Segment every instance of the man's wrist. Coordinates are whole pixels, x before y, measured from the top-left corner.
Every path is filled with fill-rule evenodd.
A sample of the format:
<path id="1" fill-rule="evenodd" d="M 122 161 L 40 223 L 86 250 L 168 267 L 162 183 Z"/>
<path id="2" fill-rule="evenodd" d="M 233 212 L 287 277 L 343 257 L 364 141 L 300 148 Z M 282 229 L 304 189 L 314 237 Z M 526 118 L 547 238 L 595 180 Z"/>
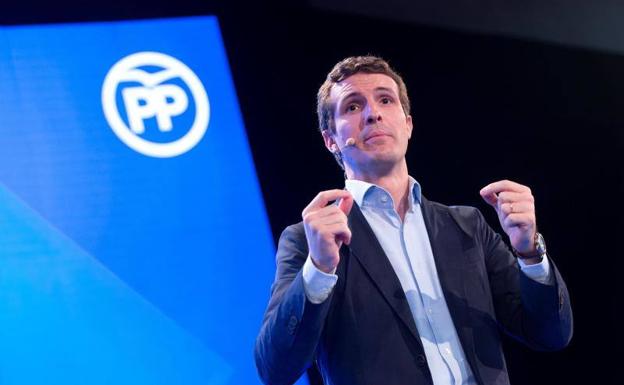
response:
<path id="1" fill-rule="evenodd" d="M 333 272 L 328 274 L 318 269 L 314 264 L 312 259 L 309 255 L 303 267 L 303 279 L 305 294 L 309 301 L 315 304 L 319 304 L 325 301 L 333 289 L 337 280 L 337 276 Z"/>
<path id="2" fill-rule="evenodd" d="M 541 233 L 535 231 L 534 237 L 533 246 L 533 251 L 529 252 L 520 252 L 514 248 L 513 251 L 517 258 L 522 260 L 525 264 L 530 265 L 534 264 L 539 263 L 543 260 L 546 255 L 546 246 L 544 238 Z"/>
<path id="3" fill-rule="evenodd" d="M 315 258 L 310 255 L 309 256 L 309 257 L 313 265 L 319 270 L 326 274 L 334 274 L 336 270 L 336 266 L 331 267 L 325 266 L 318 263 Z"/>
<path id="4" fill-rule="evenodd" d="M 540 255 L 541 256 L 533 257 L 522 257 L 518 256 L 518 259 L 522 261 L 525 265 L 532 265 L 540 263 L 543 261 L 544 257 Z"/>
<path id="5" fill-rule="evenodd" d="M 518 264 L 523 273 L 528 277 L 533 280 L 540 283 L 548 285 L 554 285 L 554 279 L 550 266 L 549 262 L 548 257 L 544 257 L 539 263 L 531 264 L 526 263 L 526 260 L 518 259 Z"/>

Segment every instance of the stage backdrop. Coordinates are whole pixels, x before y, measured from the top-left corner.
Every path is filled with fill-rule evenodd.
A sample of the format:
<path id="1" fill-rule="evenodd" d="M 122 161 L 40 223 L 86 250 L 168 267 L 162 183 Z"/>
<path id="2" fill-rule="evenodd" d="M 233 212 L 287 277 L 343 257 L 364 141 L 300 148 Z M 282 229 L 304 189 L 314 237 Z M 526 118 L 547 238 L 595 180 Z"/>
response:
<path id="1" fill-rule="evenodd" d="M 271 263 L 274 247 L 216 18 L 200 17 L 164 20 L 14 27 L 0 28 L 0 384 L 259 384 L 253 362 L 253 344 L 267 300 L 274 270 Z"/>

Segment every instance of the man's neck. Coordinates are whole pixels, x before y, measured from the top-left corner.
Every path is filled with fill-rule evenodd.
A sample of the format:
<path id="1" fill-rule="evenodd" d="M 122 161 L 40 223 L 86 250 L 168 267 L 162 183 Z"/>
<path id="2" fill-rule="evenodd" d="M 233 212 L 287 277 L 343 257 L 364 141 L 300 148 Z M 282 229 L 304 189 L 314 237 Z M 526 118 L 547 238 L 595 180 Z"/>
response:
<path id="1" fill-rule="evenodd" d="M 381 187 L 390 193 L 394 203 L 394 207 L 403 222 L 406 213 L 409 207 L 409 178 L 406 163 L 404 162 L 390 172 L 382 174 L 381 175 L 373 172 L 354 172 L 351 170 L 347 173 L 349 179 L 361 180 Z"/>

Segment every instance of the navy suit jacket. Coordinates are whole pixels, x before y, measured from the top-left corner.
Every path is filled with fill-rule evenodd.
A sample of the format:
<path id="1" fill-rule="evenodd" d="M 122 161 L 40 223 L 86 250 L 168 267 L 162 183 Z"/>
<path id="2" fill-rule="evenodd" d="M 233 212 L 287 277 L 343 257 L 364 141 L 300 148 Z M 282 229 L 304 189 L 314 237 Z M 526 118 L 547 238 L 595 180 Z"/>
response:
<path id="1" fill-rule="evenodd" d="M 432 378 L 415 323 L 399 280 L 373 232 L 355 203 L 349 215 L 349 225 L 352 232 L 351 245 L 340 248 L 341 259 L 337 269 L 338 280 L 331 295 L 322 304 L 313 304 L 307 300 L 303 287 L 302 268 L 308 254 L 306 239 L 302 223 L 290 226 L 281 234 L 277 253 L 277 270 L 271 297 L 256 344 L 255 357 L 259 373 L 264 383 L 275 385 L 292 384 L 316 360 L 326 385 L 403 385 L 432 384 Z M 567 345 L 572 335 L 572 314 L 566 285 L 551 260 L 552 273 L 556 281 L 554 286 L 537 283 L 521 273 L 515 259 L 499 235 L 489 227 L 477 208 L 459 206 L 449 207 L 422 198 L 423 214 L 444 296 L 468 362 L 479 384 L 488 385 L 509 383 L 499 332 L 503 331 L 529 346 L 541 350 L 557 350 Z"/>

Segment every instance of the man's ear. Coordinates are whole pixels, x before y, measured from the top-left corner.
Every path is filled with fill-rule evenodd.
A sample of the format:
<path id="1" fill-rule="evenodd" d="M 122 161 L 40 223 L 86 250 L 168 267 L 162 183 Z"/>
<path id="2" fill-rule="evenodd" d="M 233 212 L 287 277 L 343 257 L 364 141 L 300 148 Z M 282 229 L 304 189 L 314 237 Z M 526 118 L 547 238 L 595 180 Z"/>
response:
<path id="1" fill-rule="evenodd" d="M 411 115 L 409 115 L 406 117 L 406 121 L 408 130 L 408 139 L 411 139 L 411 137 L 413 129 L 413 123 Z"/>
<path id="2" fill-rule="evenodd" d="M 333 136 L 330 132 L 329 130 L 325 130 L 321 132 L 326 148 L 332 153 L 336 151 L 337 147 L 337 145 L 335 140 Z"/>

